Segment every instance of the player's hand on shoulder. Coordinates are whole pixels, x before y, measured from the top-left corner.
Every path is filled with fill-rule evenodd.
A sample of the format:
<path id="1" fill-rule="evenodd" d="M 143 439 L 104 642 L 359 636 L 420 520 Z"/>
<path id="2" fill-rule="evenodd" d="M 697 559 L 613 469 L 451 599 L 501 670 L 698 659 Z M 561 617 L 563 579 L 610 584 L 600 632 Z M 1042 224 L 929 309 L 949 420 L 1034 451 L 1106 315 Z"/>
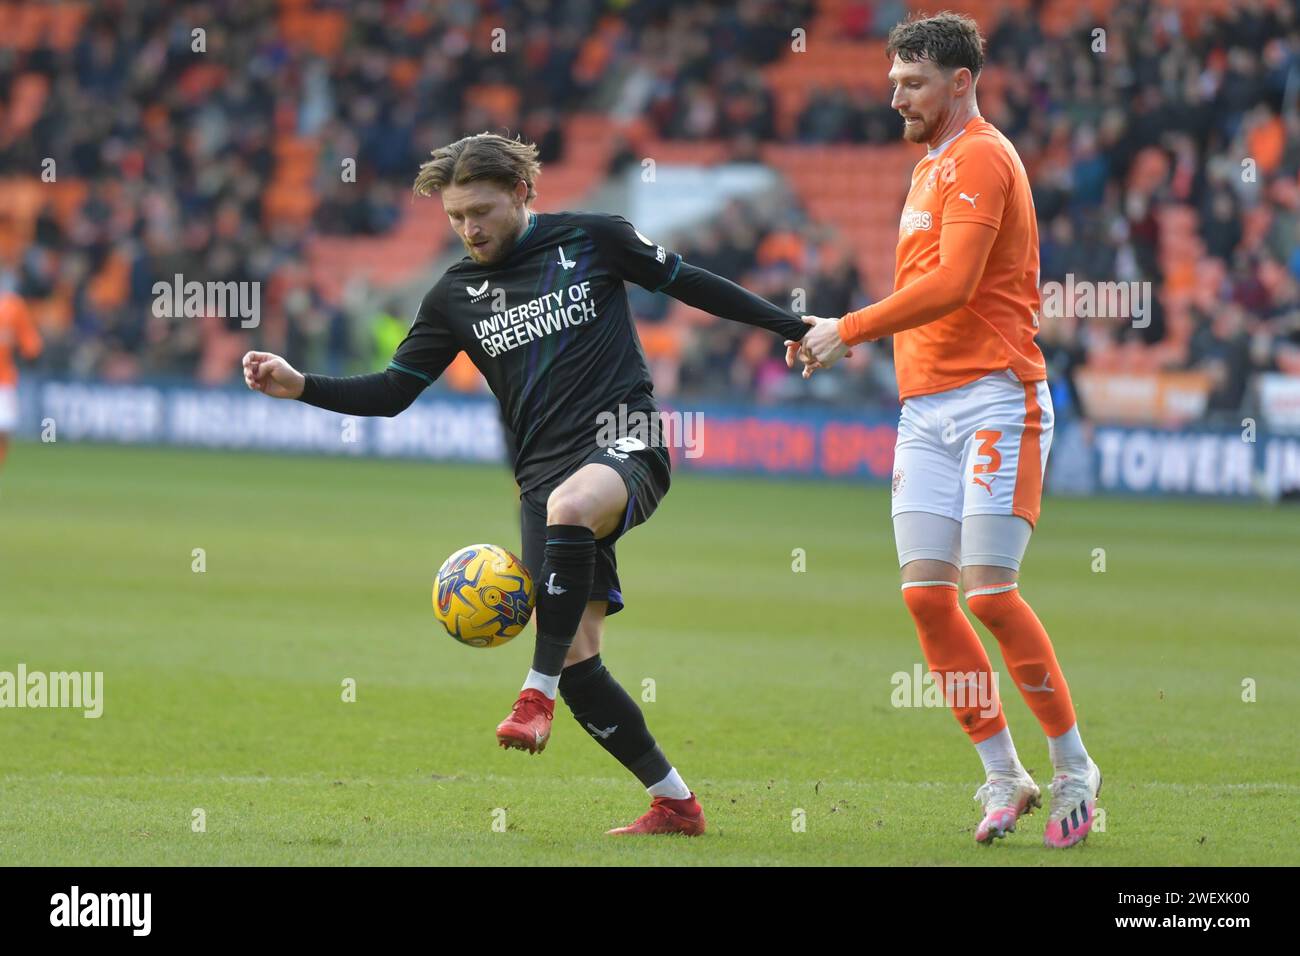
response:
<path id="1" fill-rule="evenodd" d="M 245 384 L 250 388 L 274 398 L 295 399 L 301 396 L 305 383 L 305 377 L 280 356 L 268 352 L 248 351 L 242 361 Z"/>
<path id="2" fill-rule="evenodd" d="M 800 342 L 785 340 L 787 366 L 793 368 L 796 357 L 804 363 L 802 373 L 804 378 L 809 378 L 815 369 L 828 367 L 853 353 L 839 336 L 838 319 L 805 315 L 802 320 L 811 327 Z"/>

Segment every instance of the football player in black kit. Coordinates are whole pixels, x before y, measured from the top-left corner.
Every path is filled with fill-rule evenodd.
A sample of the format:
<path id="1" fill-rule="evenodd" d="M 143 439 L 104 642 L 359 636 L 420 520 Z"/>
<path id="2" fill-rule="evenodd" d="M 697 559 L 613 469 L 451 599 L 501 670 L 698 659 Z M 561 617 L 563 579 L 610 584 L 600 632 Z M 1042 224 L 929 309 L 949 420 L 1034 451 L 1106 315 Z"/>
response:
<path id="1" fill-rule="evenodd" d="M 499 744 L 540 754 L 549 738 L 557 692 L 583 728 L 640 780 L 653 798 L 650 810 L 632 824 L 609 833 L 702 833 L 706 825 L 701 806 L 656 743 L 637 704 L 604 667 L 600 655 L 604 618 L 624 607 L 614 551 L 617 539 L 653 514 L 670 484 L 670 456 L 654 432 L 608 435 L 608 422 L 659 422 L 651 381 L 630 311 L 624 279 L 721 317 L 768 329 L 779 339 L 799 340 L 809 328 L 799 318 L 723 278 L 687 264 L 616 216 L 591 213 L 538 214 L 531 210 L 540 167 L 535 146 L 484 132 L 436 150 L 418 173 L 414 190 L 424 197 L 439 193 L 446 213 L 467 252 L 426 294 L 408 335 L 383 373 L 341 378 L 298 373 L 281 356 L 251 351 L 242 360 L 247 385 L 272 397 L 293 399 L 349 415 L 397 415 L 464 350 L 487 379 L 517 444 L 515 472 L 521 495 L 523 559 L 536 584 L 536 644 L 531 669 L 511 713 L 496 729 Z"/>

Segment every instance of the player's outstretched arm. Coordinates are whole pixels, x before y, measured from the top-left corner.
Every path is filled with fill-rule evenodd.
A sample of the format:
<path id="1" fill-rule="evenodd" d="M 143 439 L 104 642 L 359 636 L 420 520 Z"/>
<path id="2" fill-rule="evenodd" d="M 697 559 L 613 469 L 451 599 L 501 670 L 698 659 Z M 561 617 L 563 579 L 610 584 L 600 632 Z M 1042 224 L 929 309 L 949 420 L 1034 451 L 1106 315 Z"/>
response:
<path id="1" fill-rule="evenodd" d="M 801 340 L 808 328 L 792 313 L 756 295 L 732 281 L 685 262 L 679 254 L 668 251 L 639 232 L 624 217 L 599 214 L 582 214 L 574 218 L 592 237 L 614 273 L 653 292 L 662 292 L 686 304 L 722 318 L 765 329 L 790 340 Z"/>
<path id="2" fill-rule="evenodd" d="M 944 226 L 940 239 L 940 263 L 934 270 L 878 302 L 836 320 L 829 320 L 806 317 L 812 327 L 798 349 L 798 357 L 805 362 L 805 378 L 811 369 L 830 366 L 846 353 L 848 347 L 921 326 L 950 314 L 970 301 L 977 288 L 998 233 L 996 228 L 976 222 L 956 222 Z M 794 351 L 787 342 L 787 363 Z"/>
<path id="3" fill-rule="evenodd" d="M 686 304 L 722 318 L 766 329 L 788 340 L 796 341 L 803 338 L 807 328 L 799 319 L 789 312 L 727 279 L 682 261 L 672 281 L 662 289 L 665 293 Z"/>
<path id="4" fill-rule="evenodd" d="M 391 368 L 382 373 L 345 377 L 320 376 L 300 373 L 281 357 L 271 353 L 250 351 L 243 358 L 244 379 L 249 388 L 275 398 L 292 399 L 343 414 L 365 416 L 394 416 L 407 408 L 426 385 L 418 379 Z"/>
<path id="5" fill-rule="evenodd" d="M 970 301 L 977 288 L 998 233 L 996 228 L 976 222 L 959 222 L 945 225 L 940 237 L 939 264 L 934 270 L 882 300 L 845 316 L 838 331 L 846 344 L 856 344 L 927 324 L 955 311 Z"/>

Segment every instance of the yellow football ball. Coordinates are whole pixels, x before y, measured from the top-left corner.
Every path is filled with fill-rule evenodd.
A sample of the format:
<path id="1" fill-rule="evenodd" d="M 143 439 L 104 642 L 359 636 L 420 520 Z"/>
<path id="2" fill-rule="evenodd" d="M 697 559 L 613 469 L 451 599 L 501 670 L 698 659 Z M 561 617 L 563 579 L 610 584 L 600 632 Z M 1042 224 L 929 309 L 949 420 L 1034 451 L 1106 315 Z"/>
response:
<path id="1" fill-rule="evenodd" d="M 514 554 L 495 545 L 477 544 L 460 549 L 447 558 L 439 570 L 434 582 L 432 600 L 435 615 L 452 637 L 463 644 L 483 648 L 500 646 L 516 636 L 527 624 L 534 606 L 535 590 L 530 574 Z"/>

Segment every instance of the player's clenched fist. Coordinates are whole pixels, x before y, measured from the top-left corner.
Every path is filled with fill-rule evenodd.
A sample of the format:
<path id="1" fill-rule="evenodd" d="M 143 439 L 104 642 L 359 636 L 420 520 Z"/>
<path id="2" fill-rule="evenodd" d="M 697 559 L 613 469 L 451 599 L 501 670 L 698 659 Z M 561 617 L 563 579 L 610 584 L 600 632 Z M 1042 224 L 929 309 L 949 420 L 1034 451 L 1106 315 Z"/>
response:
<path id="1" fill-rule="evenodd" d="M 252 351 L 245 353 L 242 361 L 245 382 L 249 388 L 263 393 L 274 398 L 295 399 L 301 396 L 305 385 L 305 378 L 282 358 L 271 353 Z"/>

